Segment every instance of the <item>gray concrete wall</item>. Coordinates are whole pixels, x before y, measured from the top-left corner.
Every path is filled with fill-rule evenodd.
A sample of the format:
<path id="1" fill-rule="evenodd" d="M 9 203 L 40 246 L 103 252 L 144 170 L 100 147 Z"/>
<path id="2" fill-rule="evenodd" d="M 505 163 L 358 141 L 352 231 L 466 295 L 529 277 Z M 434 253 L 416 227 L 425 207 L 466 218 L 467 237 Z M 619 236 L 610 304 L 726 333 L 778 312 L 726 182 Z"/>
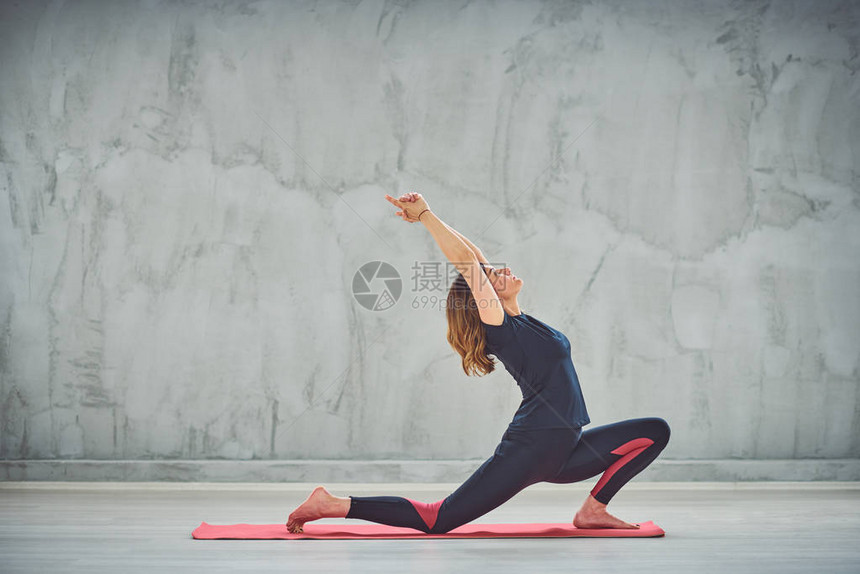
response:
<path id="1" fill-rule="evenodd" d="M 519 391 L 504 369 L 483 379 L 467 378 L 445 339 L 446 323 L 428 269 L 444 260 L 423 226 L 402 223 L 382 196 L 418 189 L 441 217 L 525 280 L 520 306 L 567 334 L 594 426 L 632 417 L 662 416 L 674 430 L 663 461 L 758 461 L 807 459 L 850 464 L 860 456 L 860 179 L 860 9 L 851 1 L 677 2 L 263 2 L 185 3 L 135 2 L 3 2 L 0 17 L 0 440 L 5 478 L 20 479 L 29 461 L 480 459 L 490 454 L 520 401 Z M 352 296 L 353 277 L 362 264 L 389 262 L 403 279 L 394 307 L 369 311 Z"/>

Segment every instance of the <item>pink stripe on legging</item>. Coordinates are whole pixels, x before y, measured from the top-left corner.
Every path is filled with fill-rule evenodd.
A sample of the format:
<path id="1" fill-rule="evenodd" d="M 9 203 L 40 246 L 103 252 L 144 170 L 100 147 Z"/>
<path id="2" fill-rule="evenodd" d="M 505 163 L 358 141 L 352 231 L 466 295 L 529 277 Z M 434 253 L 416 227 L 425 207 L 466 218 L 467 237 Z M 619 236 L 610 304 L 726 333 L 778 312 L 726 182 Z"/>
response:
<path id="1" fill-rule="evenodd" d="M 416 501 L 406 498 L 415 508 L 429 529 L 432 529 L 436 522 L 438 517 L 439 508 L 444 501 L 444 499 L 431 504 Z"/>
<path id="2" fill-rule="evenodd" d="M 625 455 L 620 459 L 609 466 L 591 492 L 591 496 L 595 496 L 620 468 L 655 442 L 651 439 L 642 437 L 632 440 L 611 451 L 612 454 Z"/>

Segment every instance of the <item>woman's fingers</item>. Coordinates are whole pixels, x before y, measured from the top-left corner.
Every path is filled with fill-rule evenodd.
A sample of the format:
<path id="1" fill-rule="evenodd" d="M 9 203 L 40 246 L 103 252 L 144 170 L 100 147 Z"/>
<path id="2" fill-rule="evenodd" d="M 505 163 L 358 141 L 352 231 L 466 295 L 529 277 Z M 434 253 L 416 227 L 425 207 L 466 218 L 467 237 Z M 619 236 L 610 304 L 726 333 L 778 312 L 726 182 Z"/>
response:
<path id="1" fill-rule="evenodd" d="M 413 202 L 420 198 L 420 194 L 413 192 L 403 194 L 396 200 L 387 195 L 386 196 L 392 203 L 397 202 Z"/>
<path id="2" fill-rule="evenodd" d="M 396 206 L 402 209 L 402 206 L 398 200 L 396 200 L 389 195 L 386 194 L 385 197 L 387 200 Z"/>
<path id="3" fill-rule="evenodd" d="M 395 199 L 386 193 L 385 197 L 388 201 L 400 209 L 394 214 L 400 217 L 405 221 L 412 223 L 419 221 L 416 217 L 410 216 L 405 206 L 406 202 L 411 204 L 421 198 L 420 194 L 413 192 L 402 194 L 399 199 Z"/>
<path id="4" fill-rule="evenodd" d="M 408 222 L 413 223 L 418 220 L 411 218 L 406 213 L 402 211 L 399 211 L 395 213 L 395 215 L 400 216 L 403 220 Z"/>

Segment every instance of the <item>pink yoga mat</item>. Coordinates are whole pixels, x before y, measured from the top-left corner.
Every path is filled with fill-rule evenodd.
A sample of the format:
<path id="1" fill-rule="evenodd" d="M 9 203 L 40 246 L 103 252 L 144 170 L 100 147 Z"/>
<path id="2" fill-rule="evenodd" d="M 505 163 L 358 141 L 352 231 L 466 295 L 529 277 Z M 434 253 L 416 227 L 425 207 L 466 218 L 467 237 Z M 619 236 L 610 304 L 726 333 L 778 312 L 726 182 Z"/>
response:
<path id="1" fill-rule="evenodd" d="M 579 529 L 570 524 L 469 524 L 461 526 L 444 534 L 426 534 L 410 528 L 388 526 L 373 523 L 345 525 L 308 523 L 304 525 L 304 532 L 300 534 L 290 533 L 284 524 L 257 525 L 251 524 L 214 525 L 203 522 L 192 533 L 193 539 L 320 539 L 324 540 L 337 539 L 398 539 L 463 538 L 536 538 L 599 537 L 656 537 L 665 536 L 665 531 L 651 521 L 640 523 L 639 529 Z"/>

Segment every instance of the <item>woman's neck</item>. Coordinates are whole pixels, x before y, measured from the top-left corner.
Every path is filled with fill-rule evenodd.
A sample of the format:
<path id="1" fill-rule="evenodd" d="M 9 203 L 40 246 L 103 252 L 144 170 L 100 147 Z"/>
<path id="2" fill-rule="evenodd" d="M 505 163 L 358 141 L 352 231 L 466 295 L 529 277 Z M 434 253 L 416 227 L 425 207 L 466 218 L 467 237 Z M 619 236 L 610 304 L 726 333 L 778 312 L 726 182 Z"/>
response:
<path id="1" fill-rule="evenodd" d="M 510 302 L 504 301 L 502 302 L 503 308 L 508 315 L 512 316 L 521 315 L 521 310 L 516 299 Z"/>

